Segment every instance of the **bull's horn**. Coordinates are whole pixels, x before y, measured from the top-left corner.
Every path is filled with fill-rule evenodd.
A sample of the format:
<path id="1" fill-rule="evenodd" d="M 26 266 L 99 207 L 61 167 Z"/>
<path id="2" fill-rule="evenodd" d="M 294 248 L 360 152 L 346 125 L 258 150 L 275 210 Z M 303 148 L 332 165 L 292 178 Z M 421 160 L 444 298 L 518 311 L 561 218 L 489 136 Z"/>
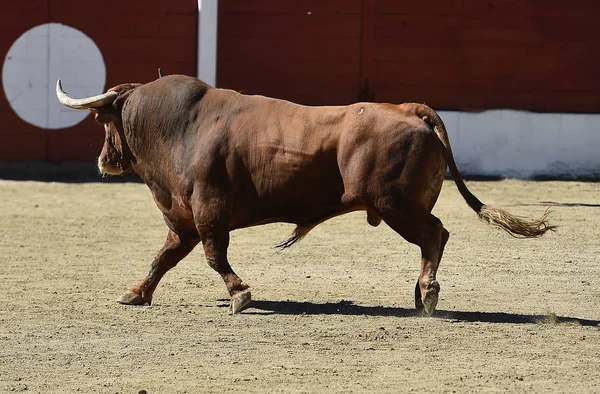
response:
<path id="1" fill-rule="evenodd" d="M 61 104 L 74 109 L 89 109 L 101 107 L 108 104 L 112 103 L 117 97 L 118 93 L 113 91 L 105 93 L 100 95 L 79 99 L 75 99 L 71 98 L 63 91 L 61 83 L 61 79 L 57 79 L 56 92 L 57 97 Z"/>

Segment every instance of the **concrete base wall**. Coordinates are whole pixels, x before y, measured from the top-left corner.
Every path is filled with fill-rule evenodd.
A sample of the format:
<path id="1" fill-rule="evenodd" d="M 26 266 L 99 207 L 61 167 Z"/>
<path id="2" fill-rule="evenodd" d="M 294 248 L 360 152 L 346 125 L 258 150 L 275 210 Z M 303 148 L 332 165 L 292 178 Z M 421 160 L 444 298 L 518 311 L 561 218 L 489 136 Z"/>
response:
<path id="1" fill-rule="evenodd" d="M 469 175 L 527 179 L 532 178 L 589 178 L 600 179 L 600 114 L 551 114 L 509 110 L 494 110 L 477 113 L 441 111 L 439 113 L 445 123 L 458 167 L 462 174 Z"/>

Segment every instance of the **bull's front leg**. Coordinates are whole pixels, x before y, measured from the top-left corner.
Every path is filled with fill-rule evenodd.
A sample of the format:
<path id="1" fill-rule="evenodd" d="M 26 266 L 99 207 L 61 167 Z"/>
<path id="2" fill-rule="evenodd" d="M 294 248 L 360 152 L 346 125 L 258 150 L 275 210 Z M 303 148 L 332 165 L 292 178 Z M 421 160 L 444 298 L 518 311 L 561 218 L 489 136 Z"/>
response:
<path id="1" fill-rule="evenodd" d="M 138 286 L 124 293 L 117 301 L 122 304 L 133 305 L 150 305 L 152 300 L 153 293 L 164 274 L 172 268 L 193 250 L 200 240 L 197 238 L 181 236 L 170 230 L 164 245 L 158 253 L 153 262 L 150 271 L 145 279 L 140 282 Z"/>
<path id="2" fill-rule="evenodd" d="M 210 267 L 219 273 L 223 280 L 231 297 L 230 312 L 233 314 L 240 312 L 248 307 L 251 301 L 251 294 L 249 286 L 240 279 L 235 273 L 228 262 L 227 255 L 227 250 L 229 243 L 229 231 L 226 225 L 221 226 L 217 225 L 211 225 L 207 226 L 199 225 L 198 228 L 203 245 L 207 261 Z"/>

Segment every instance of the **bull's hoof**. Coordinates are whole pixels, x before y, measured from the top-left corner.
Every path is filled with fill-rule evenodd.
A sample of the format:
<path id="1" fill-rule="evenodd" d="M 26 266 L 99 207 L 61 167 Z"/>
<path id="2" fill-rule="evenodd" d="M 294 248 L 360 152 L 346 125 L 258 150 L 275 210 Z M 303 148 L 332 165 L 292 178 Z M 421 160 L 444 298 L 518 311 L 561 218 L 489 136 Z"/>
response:
<path id="1" fill-rule="evenodd" d="M 149 306 L 151 303 L 151 301 L 144 300 L 141 295 L 130 290 L 126 292 L 117 300 L 118 303 L 128 305 L 142 305 Z"/>
<path id="2" fill-rule="evenodd" d="M 235 294 L 231 297 L 231 302 L 229 310 L 231 314 L 236 314 L 244 310 L 249 307 L 251 300 L 251 293 L 249 289 L 240 292 Z"/>
<path id="3" fill-rule="evenodd" d="M 422 302 L 424 310 L 428 315 L 432 315 L 434 312 L 438 301 L 438 297 L 440 289 L 440 286 L 438 282 L 434 280 L 427 285 L 427 289 L 425 293 L 422 297 Z"/>

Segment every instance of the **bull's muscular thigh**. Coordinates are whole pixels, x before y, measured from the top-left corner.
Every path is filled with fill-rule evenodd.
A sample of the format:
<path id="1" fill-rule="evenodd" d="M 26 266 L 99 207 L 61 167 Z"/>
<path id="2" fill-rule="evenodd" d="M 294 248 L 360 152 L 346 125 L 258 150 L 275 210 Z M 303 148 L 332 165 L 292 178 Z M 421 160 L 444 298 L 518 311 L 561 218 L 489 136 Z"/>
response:
<path id="1" fill-rule="evenodd" d="M 441 143 L 433 131 L 427 129 L 407 134 L 402 146 L 393 150 L 389 157 L 393 154 L 400 155 L 404 158 L 403 163 L 394 163 L 393 159 L 383 170 L 383 179 L 389 179 L 389 185 L 385 185 L 388 195 L 394 197 L 394 204 L 409 207 L 421 207 L 430 213 L 433 208 L 441 190 L 447 166 L 444 157 Z"/>
<path id="2" fill-rule="evenodd" d="M 399 124 L 389 130 L 377 131 L 378 138 L 364 139 L 368 142 L 357 142 L 357 147 L 344 148 L 346 152 L 341 163 L 341 169 L 347 194 L 351 194 L 378 210 L 406 208 L 410 206 L 420 207 L 430 212 L 435 204 L 440 193 L 446 169 L 443 147 L 435 133 L 423 124 L 422 128 L 403 124 Z"/>

